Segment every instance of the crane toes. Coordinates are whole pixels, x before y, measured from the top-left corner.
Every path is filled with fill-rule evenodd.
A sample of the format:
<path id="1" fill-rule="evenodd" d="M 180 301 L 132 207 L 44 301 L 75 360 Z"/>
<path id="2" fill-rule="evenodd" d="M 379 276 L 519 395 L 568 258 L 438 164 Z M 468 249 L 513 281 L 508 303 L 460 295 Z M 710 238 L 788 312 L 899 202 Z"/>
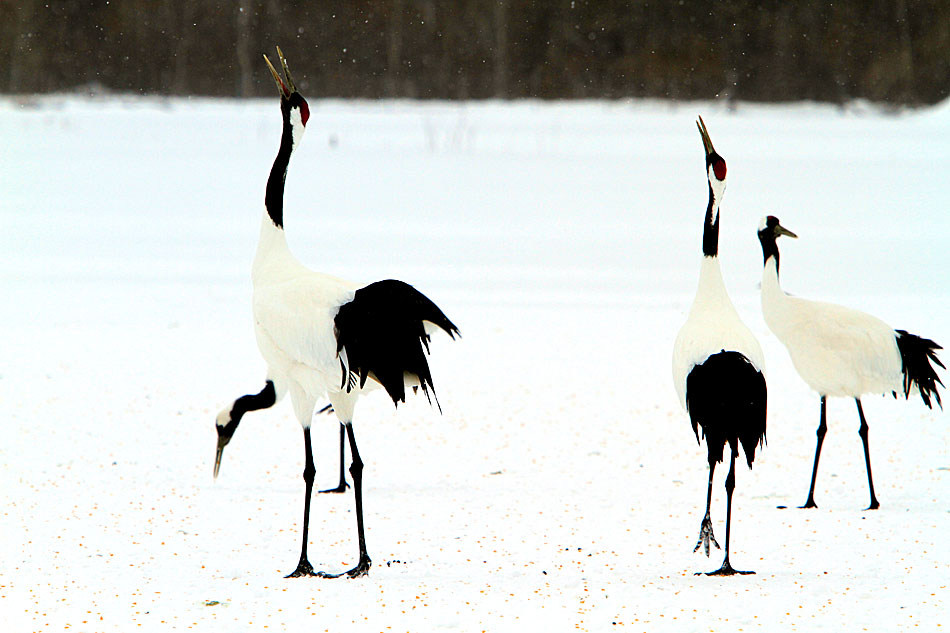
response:
<path id="1" fill-rule="evenodd" d="M 718 570 L 710 572 L 698 572 L 694 575 L 720 576 L 743 575 L 751 575 L 756 573 L 753 571 L 745 571 L 735 570 L 731 565 L 727 557 L 721 566 Z"/>
<path id="2" fill-rule="evenodd" d="M 371 566 L 371 560 L 367 557 L 361 559 L 357 566 L 345 573 L 350 578 L 356 578 L 367 575 Z"/>
<path id="3" fill-rule="evenodd" d="M 371 559 L 367 556 L 361 558 L 356 567 L 344 572 L 333 574 L 327 572 L 321 571 L 314 573 L 315 576 L 327 579 L 333 579 L 345 576 L 352 579 L 367 575 L 372 564 Z"/>
<path id="4" fill-rule="evenodd" d="M 341 493 L 345 493 L 348 488 L 349 488 L 349 484 L 345 482 L 341 482 L 336 488 L 326 489 L 318 491 L 320 494 L 327 493 L 335 493 L 339 494 Z"/>
<path id="5" fill-rule="evenodd" d="M 710 517 L 707 514 L 702 521 L 700 534 L 696 545 L 693 551 L 696 552 L 702 545 L 705 554 L 708 558 L 710 550 L 710 541 L 717 549 L 721 549 L 713 534 L 713 529 Z"/>
<path id="6" fill-rule="evenodd" d="M 295 571 L 284 577 L 287 578 L 294 578 L 312 576 L 316 576 L 320 574 L 315 573 L 309 561 L 305 560 L 301 560 L 298 565 Z"/>

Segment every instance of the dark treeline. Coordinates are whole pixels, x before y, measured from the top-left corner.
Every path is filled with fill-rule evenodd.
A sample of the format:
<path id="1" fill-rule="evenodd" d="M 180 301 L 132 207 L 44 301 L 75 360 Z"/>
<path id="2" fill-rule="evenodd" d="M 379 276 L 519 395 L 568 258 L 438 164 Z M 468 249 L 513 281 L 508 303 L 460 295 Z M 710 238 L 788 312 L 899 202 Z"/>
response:
<path id="1" fill-rule="evenodd" d="M 444 98 L 586 98 L 654 97 L 678 99 L 729 98 L 758 101 L 816 100 L 838 102 L 858 97 L 895 105 L 933 104 L 950 94 L 950 0 L 841 0 L 833 2 L 673 0 L 651 2 L 603 0 L 0 0 L 0 92 L 19 93 L 83 90 L 105 90 L 140 93 L 233 96 L 271 95 L 274 86 L 259 56 L 279 43 L 290 61 L 299 86 L 310 96 Z"/>

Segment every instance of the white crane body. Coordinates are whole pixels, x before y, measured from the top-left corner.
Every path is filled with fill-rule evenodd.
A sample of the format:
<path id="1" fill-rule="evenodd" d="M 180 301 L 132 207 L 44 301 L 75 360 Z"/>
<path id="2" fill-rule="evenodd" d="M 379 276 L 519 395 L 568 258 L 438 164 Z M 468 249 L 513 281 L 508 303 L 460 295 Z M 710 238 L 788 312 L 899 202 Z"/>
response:
<path id="1" fill-rule="evenodd" d="M 746 357 L 757 370 L 764 373 L 764 356 L 760 345 L 752 332 L 741 320 L 726 290 L 722 276 L 718 257 L 704 257 L 701 263 L 698 287 L 687 320 L 680 330 L 674 344 L 673 371 L 674 384 L 682 406 L 686 409 L 686 383 L 689 372 L 714 354 L 724 351 L 737 351 Z"/>
<path id="2" fill-rule="evenodd" d="M 789 296 L 780 288 L 775 259 L 765 264 L 761 289 L 761 300 L 764 319 L 768 327 L 786 347 L 796 370 L 809 387 L 822 395 L 833 397 L 859 397 L 864 394 L 882 394 L 901 390 L 903 378 L 902 363 L 895 330 L 878 318 L 860 311 L 829 303 Z"/>
<path id="3" fill-rule="evenodd" d="M 782 236 L 797 238 L 773 216 L 766 216 L 759 225 L 758 234 L 763 254 L 763 272 L 761 288 L 761 304 L 766 325 L 786 347 L 795 368 L 806 384 L 819 394 L 821 408 L 809 494 L 803 508 L 815 508 L 814 494 L 820 456 L 826 429 L 826 398 L 831 397 L 849 397 L 855 399 L 860 421 L 859 434 L 863 444 L 870 495 L 869 509 L 877 509 L 880 505 L 874 490 L 868 437 L 869 431 L 860 398 L 866 394 L 919 394 L 923 402 L 930 408 L 932 397 L 940 406 L 940 396 L 936 386 L 942 384 L 934 366 L 944 367 L 935 354 L 941 347 L 933 341 L 891 327 L 876 317 L 844 306 L 789 296 L 782 290 L 779 279 L 780 257 L 776 239 Z"/>

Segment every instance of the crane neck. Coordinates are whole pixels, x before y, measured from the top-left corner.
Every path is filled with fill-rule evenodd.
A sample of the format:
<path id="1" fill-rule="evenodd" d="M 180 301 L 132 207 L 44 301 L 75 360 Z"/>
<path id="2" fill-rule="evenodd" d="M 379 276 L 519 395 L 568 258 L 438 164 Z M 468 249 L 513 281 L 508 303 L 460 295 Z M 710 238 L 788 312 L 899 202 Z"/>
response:
<path id="1" fill-rule="evenodd" d="M 256 281 L 272 277 L 278 270 L 292 270 L 296 261 L 288 246 L 283 225 L 283 213 L 284 189 L 290 158 L 295 145 L 294 132 L 289 109 L 284 108 L 282 103 L 282 110 L 286 110 L 283 118 L 284 122 L 279 150 L 273 164 L 266 184 L 265 199 L 265 212 L 262 219 L 259 239 L 252 270 L 252 278 Z"/>
<path id="2" fill-rule="evenodd" d="M 782 290 L 779 279 L 779 264 L 780 260 L 776 236 L 773 230 L 767 227 L 759 230 L 758 235 L 763 255 L 763 271 L 761 285 L 761 303 L 764 317 L 768 326 L 775 331 L 781 321 L 778 317 L 782 312 L 787 296 Z"/>
<path id="3" fill-rule="evenodd" d="M 707 257 L 718 257 L 719 225 L 719 201 L 711 184 L 709 185 L 709 199 L 704 223 L 703 242 L 703 254 Z"/>
<path id="4" fill-rule="evenodd" d="M 761 286 L 761 301 L 763 316 L 769 328 L 776 332 L 781 323 L 781 315 L 785 311 L 789 298 L 781 288 L 778 271 L 778 260 L 774 257 L 768 257 L 764 264 Z"/>
<path id="5" fill-rule="evenodd" d="M 719 261 L 717 256 L 704 256 L 701 263 L 699 280 L 693 306 L 695 308 L 700 306 L 704 307 L 731 304 L 722 275 Z"/>
<path id="6" fill-rule="evenodd" d="M 258 243 L 252 270 L 256 270 L 267 263 L 282 260 L 286 258 L 292 258 L 284 230 L 274 223 L 268 212 L 265 212 L 262 219 Z"/>
<path id="7" fill-rule="evenodd" d="M 771 289 L 777 288 L 780 289 L 780 285 L 778 265 L 778 257 L 769 257 L 764 261 L 762 290 L 765 290 L 767 286 Z"/>
<path id="8" fill-rule="evenodd" d="M 772 230 L 760 230 L 758 235 L 762 250 L 763 256 L 763 264 L 768 269 L 770 260 L 774 261 L 775 274 L 777 279 L 780 265 L 780 256 L 777 244 L 777 238 Z"/>
<path id="9" fill-rule="evenodd" d="M 267 214 L 275 227 L 281 230 L 283 229 L 283 203 L 285 182 L 290 158 L 294 148 L 294 141 L 293 130 L 289 118 L 285 115 L 279 150 L 273 164 L 266 184 L 265 203 Z"/>

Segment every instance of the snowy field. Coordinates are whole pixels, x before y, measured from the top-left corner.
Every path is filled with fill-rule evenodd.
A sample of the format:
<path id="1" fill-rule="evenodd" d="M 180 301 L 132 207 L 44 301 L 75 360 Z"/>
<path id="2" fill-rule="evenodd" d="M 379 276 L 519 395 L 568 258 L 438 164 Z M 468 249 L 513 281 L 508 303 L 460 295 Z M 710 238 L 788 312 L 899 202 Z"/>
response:
<path id="1" fill-rule="evenodd" d="M 915 402 L 865 397 L 879 511 L 867 513 L 867 483 L 853 402 L 833 399 L 813 511 L 776 508 L 802 504 L 807 492 L 819 406 L 762 320 L 757 294 L 762 259 L 755 231 L 761 215 L 773 213 L 801 239 L 781 243 L 785 290 L 866 309 L 894 325 L 950 345 L 950 196 L 947 189 L 950 105 L 891 116 L 863 107 L 718 105 L 709 103 L 449 104 L 313 102 L 308 132 L 289 169 L 285 217 L 291 248 L 311 267 L 355 280 L 404 279 L 432 297 L 462 330 L 462 340 L 435 339 L 431 362 L 443 416 L 419 397 L 395 411 L 381 390 L 361 402 L 355 423 L 363 459 L 370 576 L 357 580 L 283 579 L 297 563 L 302 505 L 303 436 L 288 403 L 246 417 L 213 481 L 214 415 L 235 398 L 263 387 L 264 369 L 251 332 L 249 270 L 263 208 L 263 188 L 281 134 L 278 100 L 253 101 L 50 98 L 0 101 L 0 414 L 0 620 L 4 631 L 709 631 L 941 631 L 950 627 L 950 419 Z M 724 276 L 739 312 L 764 344 L 769 376 L 768 442 L 751 471 L 738 467 L 731 562 L 754 576 L 712 578 L 693 574 L 718 568 L 723 552 L 693 553 L 705 502 L 706 457 L 676 399 L 670 375 L 671 346 L 695 292 L 707 191 L 697 113 L 730 166 L 720 237 Z M 314 496 L 309 558 L 317 568 L 340 572 L 357 561 L 352 493 Z M 314 424 L 318 487 L 336 484 L 338 426 L 326 416 Z M 712 520 L 721 543 L 725 535 L 724 468 L 718 469 Z"/>

